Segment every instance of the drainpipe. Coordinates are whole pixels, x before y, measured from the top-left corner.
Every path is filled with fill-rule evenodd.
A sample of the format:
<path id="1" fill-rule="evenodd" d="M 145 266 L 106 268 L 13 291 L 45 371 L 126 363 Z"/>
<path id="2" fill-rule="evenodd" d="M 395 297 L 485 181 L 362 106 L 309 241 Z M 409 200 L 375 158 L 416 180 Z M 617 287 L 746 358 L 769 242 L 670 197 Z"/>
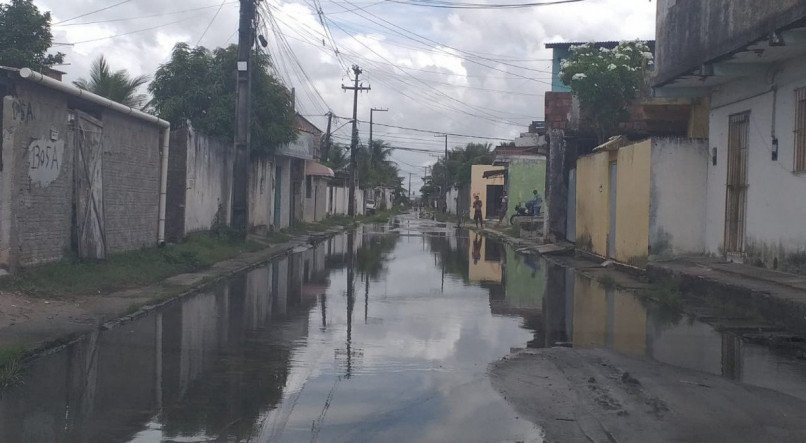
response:
<path id="1" fill-rule="evenodd" d="M 111 100 L 43 75 L 28 68 L 22 68 L 19 72 L 20 77 L 27 80 L 85 100 L 115 111 L 159 126 L 161 130 L 160 163 L 159 217 L 158 222 L 158 244 L 162 246 L 165 242 L 165 223 L 168 163 L 170 132 L 170 123 L 155 116 Z"/>

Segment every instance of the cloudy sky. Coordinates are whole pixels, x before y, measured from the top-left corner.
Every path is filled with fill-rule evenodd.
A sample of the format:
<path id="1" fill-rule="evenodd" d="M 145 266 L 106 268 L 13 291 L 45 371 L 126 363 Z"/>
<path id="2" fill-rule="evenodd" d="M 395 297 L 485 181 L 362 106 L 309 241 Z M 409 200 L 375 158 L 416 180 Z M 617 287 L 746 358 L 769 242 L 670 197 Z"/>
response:
<path id="1" fill-rule="evenodd" d="M 260 33 L 266 36 L 278 75 L 289 85 L 296 88 L 297 110 L 324 130 L 328 108 L 337 116 L 351 117 L 353 97 L 340 88 L 351 81 L 346 69 L 356 63 L 364 70 L 360 81 L 373 89 L 359 97 L 359 119 L 368 121 L 371 107 L 390 109 L 386 112 L 375 112 L 375 123 L 491 138 L 486 140 L 449 136 L 449 146 L 463 145 L 469 141 L 497 141 L 525 132 L 530 121 L 543 119 L 543 93 L 550 88 L 551 53 L 543 47 L 546 42 L 641 39 L 653 39 L 655 2 L 647 0 L 591 0 L 528 8 L 457 9 L 424 7 L 405 3 L 413 0 L 263 0 L 259 3 Z M 166 61 L 174 44 L 181 42 L 213 48 L 237 42 L 238 0 L 189 0 L 170 2 L 159 0 L 33 0 L 40 9 L 52 12 L 52 29 L 57 48 L 66 54 L 67 81 L 86 75 L 92 60 L 102 53 L 116 70 L 124 68 L 133 74 L 152 75 L 159 64 Z M 373 135 L 397 146 L 441 151 L 444 140 L 431 134 L 375 125 Z M 434 162 L 435 154 L 400 150 L 393 154 L 404 176 L 414 172 L 413 190 L 418 189 L 422 166 Z M 350 134 L 346 119 L 335 119 L 336 141 L 347 141 Z M 471 0 L 491 4 L 526 3 L 520 0 Z M 361 124 L 361 140 L 368 139 L 368 124 Z M 321 16 L 316 13 L 316 5 L 321 5 Z M 449 0 L 456 4 L 465 0 Z"/>

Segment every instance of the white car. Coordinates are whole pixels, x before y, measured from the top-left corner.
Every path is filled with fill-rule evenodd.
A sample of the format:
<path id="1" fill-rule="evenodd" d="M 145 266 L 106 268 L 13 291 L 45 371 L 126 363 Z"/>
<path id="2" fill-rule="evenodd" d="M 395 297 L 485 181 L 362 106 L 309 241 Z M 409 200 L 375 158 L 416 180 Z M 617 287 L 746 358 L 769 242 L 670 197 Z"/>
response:
<path id="1" fill-rule="evenodd" d="M 365 214 L 369 215 L 373 215 L 375 213 L 376 209 L 376 204 L 373 200 L 369 200 L 365 202 Z"/>

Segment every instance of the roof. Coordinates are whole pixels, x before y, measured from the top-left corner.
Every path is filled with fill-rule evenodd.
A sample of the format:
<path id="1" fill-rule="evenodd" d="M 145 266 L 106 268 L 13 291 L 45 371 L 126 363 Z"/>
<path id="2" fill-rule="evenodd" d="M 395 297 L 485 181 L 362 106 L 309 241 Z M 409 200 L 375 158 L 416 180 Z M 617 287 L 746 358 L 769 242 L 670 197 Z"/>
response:
<path id="1" fill-rule="evenodd" d="M 562 49 L 570 49 L 571 46 L 578 46 L 588 44 L 592 44 L 596 47 L 601 47 L 605 48 L 610 49 L 614 48 L 619 45 L 622 41 L 597 41 L 586 42 L 558 42 L 546 43 L 545 47 L 549 49 L 553 49 L 557 48 Z M 644 42 L 649 46 L 649 48 L 653 53 L 655 49 L 655 40 L 648 40 Z"/>
<path id="2" fill-rule="evenodd" d="M 323 132 L 312 123 L 300 114 L 296 112 L 295 119 L 295 125 L 297 130 L 313 134 L 317 136 L 321 136 Z"/>

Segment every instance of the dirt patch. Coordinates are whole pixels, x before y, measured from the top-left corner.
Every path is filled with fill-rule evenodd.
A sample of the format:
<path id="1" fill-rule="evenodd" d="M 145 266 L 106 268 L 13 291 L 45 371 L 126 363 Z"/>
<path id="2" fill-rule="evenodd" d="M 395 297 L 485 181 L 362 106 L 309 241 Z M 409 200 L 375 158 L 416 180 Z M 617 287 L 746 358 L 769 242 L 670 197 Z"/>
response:
<path id="1" fill-rule="evenodd" d="M 543 427 L 549 441 L 633 442 L 700 441 L 763 442 L 798 442 L 806 439 L 806 401 L 765 389 L 742 385 L 720 377 L 677 368 L 643 359 L 633 359 L 603 350 L 578 350 L 564 347 L 540 350 L 528 350 L 492 364 L 489 370 L 492 384 L 520 414 Z"/>

